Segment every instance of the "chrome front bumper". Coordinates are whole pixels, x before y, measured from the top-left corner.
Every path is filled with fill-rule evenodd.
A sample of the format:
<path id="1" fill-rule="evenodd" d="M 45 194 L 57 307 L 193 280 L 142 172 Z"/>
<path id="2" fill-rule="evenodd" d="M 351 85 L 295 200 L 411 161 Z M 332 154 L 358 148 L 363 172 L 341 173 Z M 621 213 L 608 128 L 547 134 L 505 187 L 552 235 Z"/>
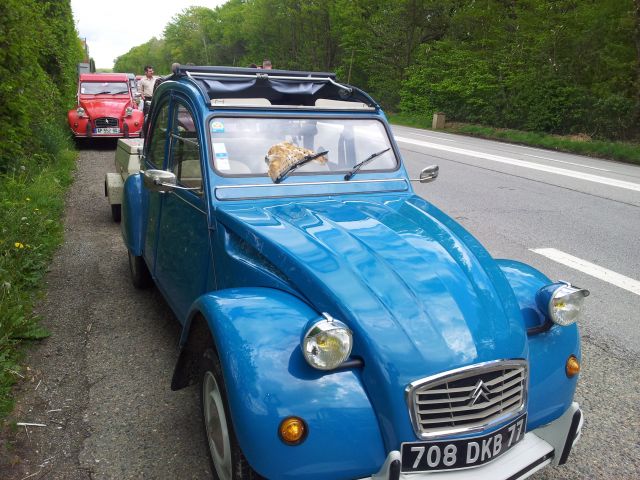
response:
<path id="1" fill-rule="evenodd" d="M 523 479 L 550 464 L 557 465 L 565 463 L 571 450 L 580 438 L 583 421 L 583 416 L 578 404 L 574 402 L 561 417 L 550 423 L 526 434 L 524 440 L 510 450 L 493 461 L 481 466 L 466 469 L 437 472 L 411 473 L 404 473 L 400 472 L 401 454 L 397 450 L 390 452 L 379 472 L 363 480 L 460 480 L 472 478 L 476 480 L 488 480 Z"/>

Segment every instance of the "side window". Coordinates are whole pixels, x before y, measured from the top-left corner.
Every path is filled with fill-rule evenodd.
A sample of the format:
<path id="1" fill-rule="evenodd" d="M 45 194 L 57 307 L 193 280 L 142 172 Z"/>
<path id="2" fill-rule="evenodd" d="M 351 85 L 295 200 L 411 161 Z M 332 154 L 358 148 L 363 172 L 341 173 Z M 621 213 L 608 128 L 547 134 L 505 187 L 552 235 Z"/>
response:
<path id="1" fill-rule="evenodd" d="M 164 159 L 164 153 L 168 130 L 168 103 L 161 106 L 152 129 L 150 143 L 147 153 L 147 160 L 156 168 L 162 168 Z"/>
<path id="2" fill-rule="evenodd" d="M 172 136 L 172 154 L 171 171 L 175 174 L 179 184 L 186 187 L 196 187 L 202 190 L 202 175 L 200 159 L 200 151 L 195 121 L 187 108 L 183 105 L 177 104 L 173 119 Z M 195 193 L 201 194 L 201 192 L 195 191 Z"/>

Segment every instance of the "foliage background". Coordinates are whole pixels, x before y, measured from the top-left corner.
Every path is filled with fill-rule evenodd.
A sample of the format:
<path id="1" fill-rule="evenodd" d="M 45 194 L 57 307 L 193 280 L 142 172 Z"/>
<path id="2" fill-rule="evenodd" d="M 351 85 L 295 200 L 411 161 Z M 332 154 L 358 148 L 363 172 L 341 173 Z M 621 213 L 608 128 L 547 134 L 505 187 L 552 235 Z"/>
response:
<path id="1" fill-rule="evenodd" d="M 81 59 L 83 54 L 81 44 L 76 32 L 69 1 L 3 0 L 0 5 L 0 107 L 0 172 L 5 172 L 9 169 L 23 163 L 23 159 L 37 154 L 40 161 L 49 161 L 59 146 L 60 135 L 67 135 L 66 110 L 73 104 L 76 87 L 76 65 Z"/>
<path id="2" fill-rule="evenodd" d="M 155 38 L 118 58 L 114 70 L 141 72 L 145 63 L 153 63 L 157 71 L 169 71 L 171 62 L 217 65 L 246 66 L 270 57 L 276 68 L 329 71 L 336 71 L 341 79 L 366 89 L 388 110 L 430 118 L 435 111 L 444 111 L 449 119 L 486 125 L 561 134 L 583 133 L 596 138 L 619 140 L 637 140 L 640 134 L 640 0 L 231 0 L 214 10 L 195 6 L 172 18 L 160 40 Z"/>
<path id="3" fill-rule="evenodd" d="M 70 142 L 65 112 L 75 104 L 74 98 L 77 86 L 76 66 L 83 56 L 81 43 L 77 35 L 69 0 L 1 0 L 0 5 L 0 141 L 0 418 L 11 409 L 10 386 L 19 376 L 19 346 L 24 340 L 42 338 L 47 333 L 39 328 L 31 309 L 53 252 L 62 240 L 62 226 L 60 220 L 64 204 L 64 193 L 70 182 L 76 154 Z"/>

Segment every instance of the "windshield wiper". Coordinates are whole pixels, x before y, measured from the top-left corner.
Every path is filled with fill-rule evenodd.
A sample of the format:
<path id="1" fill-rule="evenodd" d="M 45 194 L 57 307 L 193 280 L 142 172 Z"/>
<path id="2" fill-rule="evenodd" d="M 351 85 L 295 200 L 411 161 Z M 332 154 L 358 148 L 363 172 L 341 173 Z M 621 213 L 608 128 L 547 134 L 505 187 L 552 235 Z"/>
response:
<path id="1" fill-rule="evenodd" d="M 374 153 L 362 161 L 358 163 L 344 176 L 344 180 L 347 181 L 351 179 L 362 167 L 377 157 L 392 149 L 390 147 L 383 150 Z"/>
<path id="2" fill-rule="evenodd" d="M 95 93 L 92 94 L 94 95 L 100 95 L 107 94 L 111 94 L 111 92 L 109 89 L 108 91 L 104 91 Z"/>
<path id="3" fill-rule="evenodd" d="M 123 90 L 121 91 L 113 92 L 114 95 L 119 94 L 126 94 L 130 92 L 127 90 Z"/>
<path id="4" fill-rule="evenodd" d="M 321 152 L 310 155 L 305 156 L 301 158 L 296 162 L 292 164 L 275 179 L 273 183 L 279 183 L 287 177 L 291 172 L 305 164 L 330 152 L 327 150 Z"/>

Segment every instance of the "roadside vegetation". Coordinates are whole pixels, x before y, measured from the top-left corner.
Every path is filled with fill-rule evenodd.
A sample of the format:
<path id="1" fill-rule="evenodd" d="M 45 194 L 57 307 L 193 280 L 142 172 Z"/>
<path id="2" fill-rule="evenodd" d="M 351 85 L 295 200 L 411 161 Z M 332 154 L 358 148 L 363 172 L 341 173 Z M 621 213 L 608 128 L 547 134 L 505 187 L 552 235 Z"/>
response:
<path id="1" fill-rule="evenodd" d="M 55 250 L 63 240 L 62 217 L 65 191 L 70 184 L 77 154 L 70 139 L 66 122 L 66 110 L 73 105 L 76 83 L 76 65 L 82 58 L 82 48 L 76 32 L 69 1 L 3 0 L 0 4 L 0 117 L 0 246 L 0 420 L 12 410 L 11 386 L 24 375 L 20 363 L 25 345 L 30 341 L 45 337 L 48 333 L 39 326 L 33 310 L 41 291 L 42 280 Z"/>
<path id="2" fill-rule="evenodd" d="M 451 122 L 445 124 L 444 129 L 437 130 L 447 133 L 453 133 L 524 145 L 569 153 L 640 164 L 640 144 L 628 142 L 619 142 L 603 140 L 594 140 L 585 135 L 553 135 L 549 134 L 483 126 L 477 125 Z M 432 119 L 404 114 L 388 114 L 389 121 L 394 124 L 424 129 L 432 129 Z"/>
<path id="3" fill-rule="evenodd" d="M 33 313 L 34 302 L 39 298 L 42 278 L 46 272 L 53 254 L 64 238 L 61 220 L 64 206 L 64 194 L 71 181 L 71 175 L 77 153 L 63 144 L 52 162 L 40 163 L 36 161 L 28 161 L 0 177 L 0 222 L 2 226 L 0 240 L 0 417 L 9 412 L 12 406 L 9 393 L 11 384 L 23 376 L 19 365 L 21 346 L 25 341 L 41 339 L 47 336 L 47 332 L 38 325 L 38 319 Z"/>
<path id="4" fill-rule="evenodd" d="M 444 112 L 448 120 L 497 128 L 555 135 L 585 135 L 593 140 L 588 148 L 603 149 L 596 141 L 640 142 L 640 0 L 523 0 L 506 2 L 502 0 L 328 0 L 321 2 L 297 0 L 230 0 L 215 9 L 192 7 L 175 16 L 165 27 L 164 36 L 135 47 L 117 59 L 114 70 L 141 73 L 144 65 L 151 62 L 159 72 L 169 72 L 172 62 L 245 67 L 269 57 L 275 68 L 336 72 L 339 79 L 365 89 L 388 111 L 430 119 L 434 112 Z"/>

